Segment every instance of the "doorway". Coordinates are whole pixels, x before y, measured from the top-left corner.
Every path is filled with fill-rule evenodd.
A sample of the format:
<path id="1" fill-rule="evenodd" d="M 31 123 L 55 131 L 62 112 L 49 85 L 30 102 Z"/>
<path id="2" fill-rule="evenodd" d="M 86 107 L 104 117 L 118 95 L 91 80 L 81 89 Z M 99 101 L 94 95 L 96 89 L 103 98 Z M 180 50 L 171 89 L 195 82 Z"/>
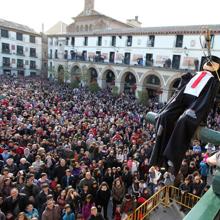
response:
<path id="1" fill-rule="evenodd" d="M 180 65 L 180 61 L 181 57 L 180 55 L 173 55 L 172 68 L 175 69 L 179 69 Z"/>

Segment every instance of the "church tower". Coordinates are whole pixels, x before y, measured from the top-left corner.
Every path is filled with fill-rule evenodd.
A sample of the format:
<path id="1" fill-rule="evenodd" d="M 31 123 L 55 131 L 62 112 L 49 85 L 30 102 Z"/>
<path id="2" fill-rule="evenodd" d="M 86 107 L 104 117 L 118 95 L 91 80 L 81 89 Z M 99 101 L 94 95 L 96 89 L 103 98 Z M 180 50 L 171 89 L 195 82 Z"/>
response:
<path id="1" fill-rule="evenodd" d="M 84 7 L 84 11 L 90 11 L 94 10 L 94 0 L 85 0 Z"/>

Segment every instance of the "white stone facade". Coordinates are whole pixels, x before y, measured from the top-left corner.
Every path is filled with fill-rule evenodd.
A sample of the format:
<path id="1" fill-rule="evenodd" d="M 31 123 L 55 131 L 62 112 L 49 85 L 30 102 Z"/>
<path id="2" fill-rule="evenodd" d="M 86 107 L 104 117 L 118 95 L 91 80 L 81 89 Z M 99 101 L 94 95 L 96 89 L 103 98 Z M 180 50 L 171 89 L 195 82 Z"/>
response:
<path id="1" fill-rule="evenodd" d="M 80 34 L 52 35 L 48 35 L 48 69 L 54 69 L 57 73 L 59 65 L 62 65 L 69 73 L 74 74 L 72 68 L 77 64 L 81 72 L 83 66 L 86 66 L 89 71 L 91 64 L 97 73 L 97 81 L 100 87 L 106 88 L 105 70 L 106 68 L 112 71 L 115 76 L 115 84 L 119 92 L 123 92 L 125 83 L 124 79 L 129 71 L 135 76 L 136 82 L 136 96 L 138 96 L 138 91 L 142 91 L 148 88 L 154 89 L 159 91 L 159 101 L 167 101 L 172 92 L 174 81 L 181 76 L 181 74 L 187 71 L 191 71 L 200 70 L 204 57 L 204 51 L 207 49 L 202 49 L 201 42 L 204 47 L 205 39 L 204 41 L 205 32 L 200 41 L 200 34 L 198 30 L 194 33 L 190 33 L 182 31 L 180 26 L 177 31 L 173 26 L 174 31 L 170 32 L 164 28 L 159 34 L 159 27 L 153 31 L 147 28 L 131 29 L 115 30 Z M 220 56 L 220 26 L 213 26 L 214 30 L 211 45 L 213 55 Z M 151 74 L 159 78 L 159 85 L 146 85 L 145 78 Z M 186 28 L 191 29 L 200 30 L 199 26 Z M 110 59 L 113 53 L 115 59 Z M 170 64 L 166 62 L 170 59 Z"/>
<path id="2" fill-rule="evenodd" d="M 40 75 L 41 71 L 42 41 L 41 36 L 35 32 L 29 32 L 19 28 L 15 30 L 15 27 L 11 28 L 11 26 L 7 26 L 7 22 L 2 22 L 0 25 L 0 74 L 8 74 L 16 76 L 19 75 L 27 76 L 34 75 Z"/>

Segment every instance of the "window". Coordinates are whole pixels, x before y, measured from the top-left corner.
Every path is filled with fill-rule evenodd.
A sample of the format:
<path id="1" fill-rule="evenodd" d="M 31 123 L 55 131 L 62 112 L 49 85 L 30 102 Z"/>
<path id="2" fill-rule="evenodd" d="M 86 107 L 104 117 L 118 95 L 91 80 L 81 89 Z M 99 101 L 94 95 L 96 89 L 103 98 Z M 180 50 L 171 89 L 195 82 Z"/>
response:
<path id="1" fill-rule="evenodd" d="M 112 46 L 116 46 L 116 36 L 112 36 L 112 40 L 111 44 Z"/>
<path id="2" fill-rule="evenodd" d="M 84 37 L 84 46 L 88 46 L 88 37 Z"/>
<path id="3" fill-rule="evenodd" d="M 155 37 L 154 35 L 150 35 L 149 38 L 147 45 L 149 47 L 154 47 Z"/>
<path id="4" fill-rule="evenodd" d="M 64 59 L 68 59 L 68 50 L 65 50 L 64 53 Z"/>
<path id="5" fill-rule="evenodd" d="M 55 53 L 55 59 L 59 58 L 58 57 L 58 52 L 56 48 Z"/>
<path id="6" fill-rule="evenodd" d="M 50 62 L 50 70 L 52 70 L 53 69 L 52 62 Z"/>
<path id="7" fill-rule="evenodd" d="M 9 54 L 10 52 L 10 45 L 6 43 L 2 43 L 2 53 L 6 53 Z"/>
<path id="8" fill-rule="evenodd" d="M 66 46 L 68 46 L 69 42 L 69 37 L 66 37 Z"/>
<path id="9" fill-rule="evenodd" d="M 71 40 L 71 45 L 74 46 L 75 46 L 75 37 L 72 37 Z"/>
<path id="10" fill-rule="evenodd" d="M 23 68 L 24 66 L 24 64 L 23 59 L 17 59 L 17 68 Z"/>
<path id="11" fill-rule="evenodd" d="M 50 53 L 49 58 L 52 59 L 53 58 L 52 55 L 53 52 L 51 48 L 50 50 Z"/>
<path id="12" fill-rule="evenodd" d="M 58 38 L 57 38 L 53 41 L 55 41 L 55 45 L 58 46 Z"/>
<path id="13" fill-rule="evenodd" d="M 177 35 L 176 38 L 176 42 L 175 46 L 179 48 L 181 48 L 183 45 L 183 35 Z"/>
<path id="14" fill-rule="evenodd" d="M 98 44 L 96 45 L 101 46 L 102 46 L 102 37 L 100 35 L 98 38 Z"/>
<path id="15" fill-rule="evenodd" d="M 36 69 L 36 62 L 34 61 L 30 61 L 30 69 Z"/>
<path id="16" fill-rule="evenodd" d="M 17 46 L 17 54 L 20 55 L 24 55 L 23 46 Z"/>
<path id="17" fill-rule="evenodd" d="M 125 64 L 129 65 L 130 63 L 130 61 L 131 53 L 126 52 L 124 56 L 124 64 Z"/>
<path id="18" fill-rule="evenodd" d="M 35 43 L 36 42 L 35 37 L 35 36 L 30 35 L 30 43 Z"/>
<path id="19" fill-rule="evenodd" d="M 6 67 L 10 67 L 10 58 L 4 57 L 3 58 L 3 66 Z"/>
<path id="20" fill-rule="evenodd" d="M 8 30 L 2 29 L 1 30 L 1 37 L 8 38 L 9 38 L 9 34 Z"/>
<path id="21" fill-rule="evenodd" d="M 127 39 L 127 46 L 132 46 L 132 36 L 128 36 Z"/>
<path id="22" fill-rule="evenodd" d="M 16 39 L 20 41 L 23 41 L 23 34 L 22 33 L 18 33 L 17 31 L 16 35 Z"/>
<path id="23" fill-rule="evenodd" d="M 49 38 L 48 42 L 49 40 L 49 45 L 52 46 L 53 44 L 53 40 L 54 39 L 50 38 Z"/>
<path id="24" fill-rule="evenodd" d="M 73 60 L 77 59 L 76 58 L 76 51 L 75 53 L 72 49 L 70 52 L 71 58 Z"/>
<path id="25" fill-rule="evenodd" d="M 36 48 L 30 48 L 30 57 L 36 57 Z"/>

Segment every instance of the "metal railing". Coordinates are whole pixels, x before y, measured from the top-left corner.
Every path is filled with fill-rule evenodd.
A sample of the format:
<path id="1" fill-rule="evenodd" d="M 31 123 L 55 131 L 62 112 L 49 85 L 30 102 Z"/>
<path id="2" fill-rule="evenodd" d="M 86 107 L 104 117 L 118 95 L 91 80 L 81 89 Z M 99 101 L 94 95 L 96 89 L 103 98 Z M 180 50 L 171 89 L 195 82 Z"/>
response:
<path id="1" fill-rule="evenodd" d="M 169 186 L 169 192 L 170 194 L 169 199 L 170 201 L 174 201 L 178 204 L 185 207 L 185 208 L 192 209 L 195 205 L 200 199 L 201 198 L 193 194 L 189 193 L 181 193 L 181 190 L 173 186 Z"/>
<path id="2" fill-rule="evenodd" d="M 157 192 L 145 202 L 136 209 L 132 214 L 128 216 L 126 220 L 142 220 L 149 216 L 149 214 L 161 204 L 165 207 L 169 206 L 171 202 L 175 202 L 180 205 L 186 208 L 191 209 L 199 200 L 201 198 L 190 193 L 188 193 L 182 194 L 180 189 L 177 188 L 173 186 L 165 186 Z"/>

